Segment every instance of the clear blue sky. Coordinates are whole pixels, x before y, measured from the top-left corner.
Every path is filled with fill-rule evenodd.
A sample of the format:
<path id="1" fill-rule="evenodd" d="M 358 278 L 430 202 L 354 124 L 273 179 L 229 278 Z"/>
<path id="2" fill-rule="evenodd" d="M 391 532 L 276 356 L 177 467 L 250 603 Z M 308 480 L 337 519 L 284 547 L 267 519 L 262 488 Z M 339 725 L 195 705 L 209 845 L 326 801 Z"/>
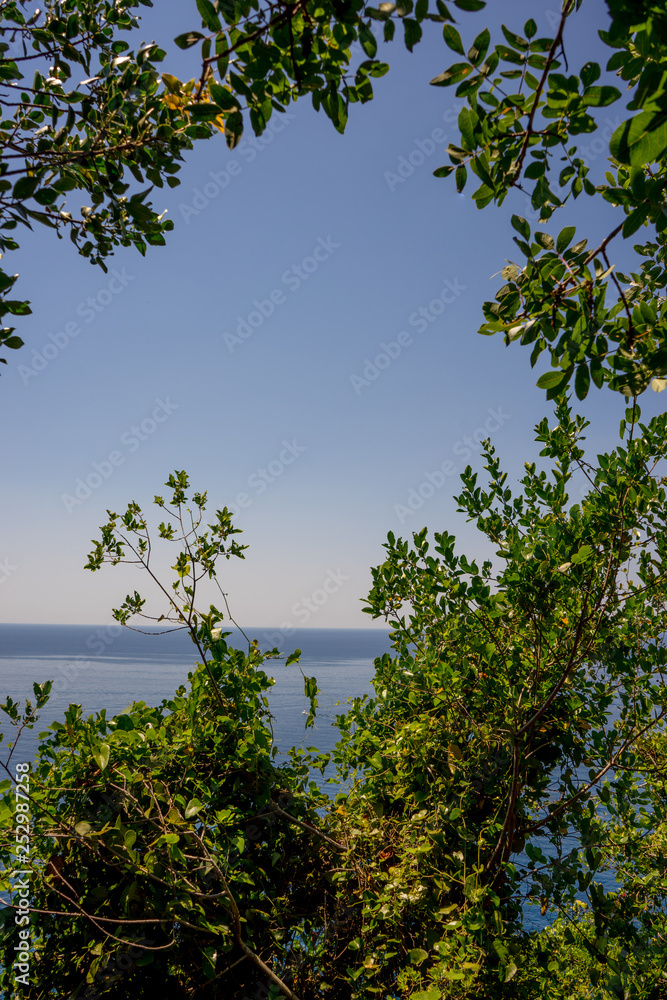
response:
<path id="1" fill-rule="evenodd" d="M 493 298 L 506 257 L 518 256 L 509 225 L 510 212 L 526 213 L 522 195 L 478 213 L 467 192 L 457 196 L 452 182 L 435 179 L 458 106 L 453 91 L 428 86 L 428 81 L 455 60 L 434 23 L 412 56 L 397 43 L 380 50 L 392 67 L 369 106 L 354 106 L 343 137 L 304 100 L 276 122 L 283 130 L 229 152 L 221 137 L 201 144 L 187 157 L 179 189 L 156 191 L 153 203 L 176 221 L 166 248 L 116 253 L 107 277 L 46 230 L 27 236 L 8 266 L 22 275 L 16 293 L 31 299 L 33 314 L 18 329 L 27 344 L 2 372 L 0 394 L 4 426 L 0 619 L 17 622 L 105 623 L 128 590 L 144 585 L 136 572 L 107 568 L 93 576 L 81 568 L 107 508 L 120 510 L 130 498 L 148 504 L 173 469 L 187 469 L 195 488 L 208 490 L 213 506 L 236 505 L 248 550 L 245 562 L 221 567 L 235 619 L 247 625 L 364 626 L 372 623 L 360 610 L 388 530 L 404 535 L 423 526 L 455 532 L 468 552 L 481 553 L 481 539 L 455 510 L 456 474 L 476 458 L 465 439 L 488 431 L 514 477 L 535 453 L 531 429 L 547 409 L 526 352 L 477 335 L 483 300 Z M 464 42 L 502 16 L 517 31 L 533 15 L 542 34 L 550 34 L 557 3 L 513 2 L 459 18 Z M 146 15 L 145 37 L 165 42 L 197 23 L 189 4 L 160 2 Z M 589 439 L 594 451 L 613 444 L 623 404 L 609 393 L 595 393 L 582 409 L 595 416 Z M 594 36 L 605 6 L 593 0 L 566 42 L 572 72 L 603 48 Z M 581 197 L 551 228 L 574 223 L 593 241 L 617 223 L 616 210 Z M 196 49 L 164 67 L 186 79 L 196 73 Z M 397 356 L 371 381 L 366 363 L 386 350 Z M 650 392 L 642 399 L 646 415 L 662 407 L 662 398 Z M 604 156 L 583 137 L 595 170 L 604 169 Z M 405 512 L 420 489 L 430 496 L 417 512 Z M 96 484 L 76 503 L 77 482 Z M 434 476 L 436 488 L 423 487 L 444 462 L 447 475 Z"/>

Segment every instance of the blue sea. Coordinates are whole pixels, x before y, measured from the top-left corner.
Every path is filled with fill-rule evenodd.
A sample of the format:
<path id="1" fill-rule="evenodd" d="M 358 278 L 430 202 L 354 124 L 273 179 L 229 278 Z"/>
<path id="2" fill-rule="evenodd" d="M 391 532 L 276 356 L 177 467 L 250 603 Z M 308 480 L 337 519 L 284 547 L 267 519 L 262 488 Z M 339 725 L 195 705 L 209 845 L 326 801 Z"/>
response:
<path id="1" fill-rule="evenodd" d="M 124 711 L 133 700 L 156 705 L 173 694 L 197 663 L 197 651 L 186 631 L 145 635 L 119 626 L 0 624 L 0 699 L 33 700 L 33 682 L 54 681 L 50 700 L 33 730 L 23 732 L 12 761 L 33 761 L 37 749 L 39 732 L 56 720 L 61 721 L 70 703 L 81 704 L 84 716 L 106 709 L 108 716 Z M 300 663 L 303 674 L 316 677 L 321 691 L 315 725 L 306 731 L 304 711 L 309 710 L 302 674 L 296 662 L 286 668 L 284 659 L 267 661 L 264 668 L 276 681 L 269 694 L 275 739 L 280 754 L 293 746 L 315 746 L 322 751 L 330 750 L 339 736 L 334 724 L 335 715 L 344 712 L 347 698 L 372 693 L 373 660 L 391 649 L 387 634 L 377 629 L 298 629 L 288 638 L 271 628 L 248 628 L 243 631 L 265 649 L 277 646 L 286 656 L 296 648 L 302 651 Z M 238 630 L 232 629 L 227 642 L 238 649 L 247 649 L 247 642 Z M 0 712 L 0 732 L 5 733 L 4 742 L 15 737 L 7 716 Z"/>

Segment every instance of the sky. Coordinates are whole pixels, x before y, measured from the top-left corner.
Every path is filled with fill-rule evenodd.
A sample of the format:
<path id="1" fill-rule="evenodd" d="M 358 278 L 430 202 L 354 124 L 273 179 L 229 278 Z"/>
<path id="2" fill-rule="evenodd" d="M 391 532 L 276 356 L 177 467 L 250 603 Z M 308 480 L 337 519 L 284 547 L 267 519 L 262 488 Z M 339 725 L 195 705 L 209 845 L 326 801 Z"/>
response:
<path id="1" fill-rule="evenodd" d="M 375 100 L 353 108 L 343 137 L 304 99 L 276 117 L 259 141 L 249 135 L 231 152 L 219 136 L 194 147 L 180 173 L 181 187 L 154 191 L 153 204 L 175 221 L 165 247 L 116 252 L 105 276 L 47 229 L 22 237 L 22 248 L 4 262 L 20 274 L 16 295 L 31 299 L 33 314 L 16 325 L 26 344 L 3 368 L 0 391 L 3 425 L 0 558 L 0 620 L 8 622 L 106 624 L 129 590 L 139 589 L 157 615 L 163 610 L 134 567 L 106 567 L 94 575 L 82 568 L 108 509 L 120 511 L 133 499 L 163 520 L 151 503 L 172 470 L 187 470 L 194 489 L 208 491 L 211 508 L 231 507 L 247 557 L 221 565 L 219 578 L 237 622 L 252 627 L 386 627 L 361 612 L 374 567 L 383 561 L 387 531 L 407 538 L 422 527 L 456 534 L 461 552 L 485 555 L 484 540 L 456 509 L 458 475 L 468 463 L 483 473 L 478 441 L 489 435 L 512 480 L 537 453 L 532 427 L 552 409 L 534 383 L 549 361 L 530 371 L 528 351 L 477 335 L 483 302 L 494 296 L 505 260 L 519 257 L 508 221 L 513 211 L 536 222 L 522 194 L 512 194 L 501 208 L 475 209 L 470 188 L 457 195 L 452 180 L 435 179 L 432 171 L 448 161 L 443 148 L 455 138 L 459 102 L 451 89 L 428 86 L 457 57 L 444 46 L 439 25 L 426 23 L 426 38 L 411 55 L 397 42 L 379 49 L 391 72 L 374 82 Z M 487 23 L 497 41 L 501 16 L 517 31 L 531 15 L 543 35 L 552 34 L 558 3 L 515 0 L 458 19 L 465 44 Z M 544 228 L 554 232 L 571 223 L 594 244 L 618 223 L 620 210 L 583 196 Z M 614 445 L 624 402 L 614 394 L 594 392 L 578 409 L 593 420 L 587 439 L 593 455 Z M 595 33 L 606 19 L 604 3 L 592 0 L 573 21 L 566 42 L 571 72 L 604 50 Z M 182 31 L 199 27 L 194 4 L 158 1 L 145 15 L 141 39 L 167 43 Z M 604 146 L 624 110 L 621 102 L 600 114 L 601 132 L 580 142 L 593 171 L 604 171 Z M 162 68 L 185 80 L 198 74 L 197 49 L 172 55 Z M 663 408 L 663 398 L 649 391 L 641 400 L 645 417 Z M 176 555 L 169 551 L 161 563 L 167 572 Z"/>

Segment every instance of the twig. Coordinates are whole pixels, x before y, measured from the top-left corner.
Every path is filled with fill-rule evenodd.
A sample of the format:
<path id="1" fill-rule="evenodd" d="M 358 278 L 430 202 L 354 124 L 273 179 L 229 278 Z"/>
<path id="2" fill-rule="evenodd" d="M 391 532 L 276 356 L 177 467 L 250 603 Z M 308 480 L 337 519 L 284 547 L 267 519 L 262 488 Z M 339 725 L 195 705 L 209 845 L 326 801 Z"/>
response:
<path id="1" fill-rule="evenodd" d="M 571 10 L 572 5 L 570 2 L 563 10 L 557 34 L 548 53 L 543 72 L 536 91 L 531 111 L 528 120 L 525 136 L 515 165 L 514 177 L 519 178 L 527 151 L 529 142 L 533 132 L 532 128 L 538 105 L 549 71 L 559 45 L 562 47 L 562 38 L 566 20 Z M 514 186 L 514 179 L 510 186 Z"/>
<path id="2" fill-rule="evenodd" d="M 342 851 L 346 851 L 347 847 L 335 841 L 313 825 L 302 821 L 284 811 L 282 808 L 275 803 L 271 803 L 269 807 L 271 811 L 286 819 L 289 822 L 300 827 L 305 830 L 316 835 L 337 849 Z"/>

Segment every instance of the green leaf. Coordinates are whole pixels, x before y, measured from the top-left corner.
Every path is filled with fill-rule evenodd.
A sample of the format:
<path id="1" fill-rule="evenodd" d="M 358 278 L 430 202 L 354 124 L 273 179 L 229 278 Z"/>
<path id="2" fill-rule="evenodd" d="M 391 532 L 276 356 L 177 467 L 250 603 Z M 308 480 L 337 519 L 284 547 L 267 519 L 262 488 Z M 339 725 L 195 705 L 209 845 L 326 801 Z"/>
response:
<path id="1" fill-rule="evenodd" d="M 182 49 L 186 49 L 191 47 L 204 37 L 201 33 L 195 32 L 187 32 L 180 35 L 174 39 L 175 44 Z"/>
<path id="2" fill-rule="evenodd" d="M 596 107 L 606 107 L 618 100 L 621 96 L 621 92 L 616 88 L 611 86 L 590 86 L 585 89 L 581 98 L 583 106 Z"/>
<path id="3" fill-rule="evenodd" d="M 475 39 L 467 54 L 469 61 L 476 65 L 482 62 L 488 50 L 490 42 L 490 31 L 486 27 Z"/>
<path id="4" fill-rule="evenodd" d="M 482 185 L 473 193 L 472 197 L 475 202 L 478 209 L 482 209 L 493 201 L 495 196 L 494 191 L 486 185 Z"/>
<path id="5" fill-rule="evenodd" d="M 517 965 L 512 961 L 507 965 L 505 969 L 504 982 L 508 982 L 515 976 L 518 971 Z"/>
<path id="6" fill-rule="evenodd" d="M 639 229 L 647 219 L 649 214 L 649 207 L 644 204 L 635 209 L 626 219 L 623 225 L 622 234 L 624 238 L 629 237 Z"/>
<path id="7" fill-rule="evenodd" d="M 634 166 L 641 166 L 660 158 L 667 148 L 667 113 L 646 111 L 626 121 L 614 131 L 610 141 L 610 153 L 621 163 Z"/>
<path id="8" fill-rule="evenodd" d="M 546 250 L 552 250 L 555 245 L 554 239 L 547 233 L 539 231 L 535 231 L 534 236 L 535 241 Z"/>
<path id="9" fill-rule="evenodd" d="M 550 389 L 557 385 L 562 379 L 563 375 L 563 371 L 552 371 L 544 374 L 539 378 L 536 384 L 538 388 Z"/>
<path id="10" fill-rule="evenodd" d="M 243 133 L 243 117 L 240 111 L 234 111 L 225 118 L 225 135 L 228 147 L 232 150 L 239 142 Z"/>
<path id="11" fill-rule="evenodd" d="M 525 23 L 524 28 L 524 33 L 528 39 L 532 38 L 537 32 L 537 25 L 535 21 L 531 18 Z"/>
<path id="12" fill-rule="evenodd" d="M 192 798 L 185 808 L 184 815 L 185 819 L 191 819 L 199 813 L 203 807 L 203 803 L 197 798 Z"/>
<path id="13" fill-rule="evenodd" d="M 220 20 L 212 3 L 208 0 L 196 0 L 196 5 L 202 19 L 203 24 L 212 32 L 217 32 L 221 30 L 221 25 Z"/>
<path id="14" fill-rule="evenodd" d="M 598 358 L 592 358 L 590 361 L 590 373 L 593 382 L 598 389 L 601 388 L 604 383 L 604 371 L 601 363 Z"/>
<path id="15" fill-rule="evenodd" d="M 241 107 L 237 98 L 231 90 L 217 83 L 210 82 L 209 87 L 212 97 L 218 107 L 226 111 L 240 111 Z"/>
<path id="16" fill-rule="evenodd" d="M 448 47 L 461 55 L 465 55 L 465 51 L 458 31 L 448 23 L 443 26 L 443 36 Z"/>
<path id="17" fill-rule="evenodd" d="M 465 186 L 467 178 L 467 171 L 465 166 L 461 165 L 456 168 L 455 179 L 457 192 L 462 192 Z"/>
<path id="18" fill-rule="evenodd" d="M 108 744 L 102 743 L 97 749 L 93 750 L 93 757 L 98 766 L 101 771 L 105 770 L 109 762 L 110 756 L 110 748 Z"/>
<path id="19" fill-rule="evenodd" d="M 590 374 L 587 363 L 583 362 L 577 367 L 575 379 L 575 392 L 578 399 L 582 400 L 587 396 L 590 385 Z"/>
<path id="20" fill-rule="evenodd" d="M 413 51 L 414 45 L 418 43 L 422 36 L 422 28 L 420 24 L 416 19 L 407 17 L 403 20 L 405 36 L 405 44 L 409 51 Z"/>
<path id="21" fill-rule="evenodd" d="M 436 86 L 450 86 L 458 83 L 473 72 L 473 67 L 467 63 L 455 63 L 442 73 L 430 80 L 430 84 Z"/>
<path id="22" fill-rule="evenodd" d="M 473 119 L 471 110 L 467 107 L 463 107 L 459 114 L 458 123 L 461 134 L 463 148 L 467 151 L 472 151 L 476 146 L 473 130 Z"/>
<path id="23" fill-rule="evenodd" d="M 22 79 L 22 74 L 15 62 L 9 61 L 0 61 L 0 79 L 3 80 Z"/>
<path id="24" fill-rule="evenodd" d="M 486 5 L 486 0 L 454 0 L 455 6 L 460 9 L 471 12 L 475 12 L 483 9 Z"/>
<path id="25" fill-rule="evenodd" d="M 563 228 L 559 234 L 556 241 L 556 248 L 559 253 L 562 253 L 569 245 L 574 237 L 577 227 L 571 226 Z"/>
<path id="26" fill-rule="evenodd" d="M 576 565 L 587 560 L 593 551 L 592 545 L 584 545 L 579 548 L 579 550 L 571 556 L 570 561 L 573 565 Z"/>
<path id="27" fill-rule="evenodd" d="M 528 222 L 522 217 L 516 215 L 512 215 L 511 222 L 512 227 L 522 236 L 527 240 L 530 239 L 531 231 Z"/>
<path id="28" fill-rule="evenodd" d="M 408 954 L 411 964 L 415 965 L 420 964 L 427 960 L 429 956 L 429 953 L 423 949 L 419 948 L 411 949 Z"/>
<path id="29" fill-rule="evenodd" d="M 495 951 L 499 959 L 502 966 L 506 966 L 510 959 L 510 954 L 508 949 L 504 943 L 499 939 L 495 939 L 492 943 Z"/>
<path id="30" fill-rule="evenodd" d="M 544 374 L 538 380 L 537 387 L 546 389 L 546 396 L 549 400 L 558 398 L 568 386 L 574 370 L 573 364 L 564 371 L 552 371 Z"/>
<path id="31" fill-rule="evenodd" d="M 22 200 L 26 199 L 32 195 L 39 185 L 39 178 L 34 176 L 26 176 L 21 178 L 15 183 L 12 194 L 13 198 L 17 200 Z"/>
<path id="32" fill-rule="evenodd" d="M 582 67 L 580 75 L 582 83 L 583 83 L 585 88 L 589 87 L 593 83 L 599 78 L 601 73 L 599 64 L 592 62 L 588 62 Z"/>
<path id="33" fill-rule="evenodd" d="M 572 364 L 563 374 L 560 382 L 553 385 L 546 390 L 546 399 L 551 400 L 558 399 L 567 388 L 571 379 L 575 367 Z"/>
<path id="34" fill-rule="evenodd" d="M 372 59 L 374 58 L 377 52 L 377 42 L 370 28 L 365 23 L 360 22 L 358 26 L 359 40 L 365 53 Z"/>
<path id="35" fill-rule="evenodd" d="M 217 950 L 214 946 L 208 946 L 202 953 L 202 969 L 207 979 L 212 980 L 215 978 L 216 972 Z"/>
<path id="36" fill-rule="evenodd" d="M 211 121 L 222 114 L 222 109 L 215 104 L 208 102 L 202 102 L 196 104 L 186 105 L 185 109 L 195 121 Z"/>

